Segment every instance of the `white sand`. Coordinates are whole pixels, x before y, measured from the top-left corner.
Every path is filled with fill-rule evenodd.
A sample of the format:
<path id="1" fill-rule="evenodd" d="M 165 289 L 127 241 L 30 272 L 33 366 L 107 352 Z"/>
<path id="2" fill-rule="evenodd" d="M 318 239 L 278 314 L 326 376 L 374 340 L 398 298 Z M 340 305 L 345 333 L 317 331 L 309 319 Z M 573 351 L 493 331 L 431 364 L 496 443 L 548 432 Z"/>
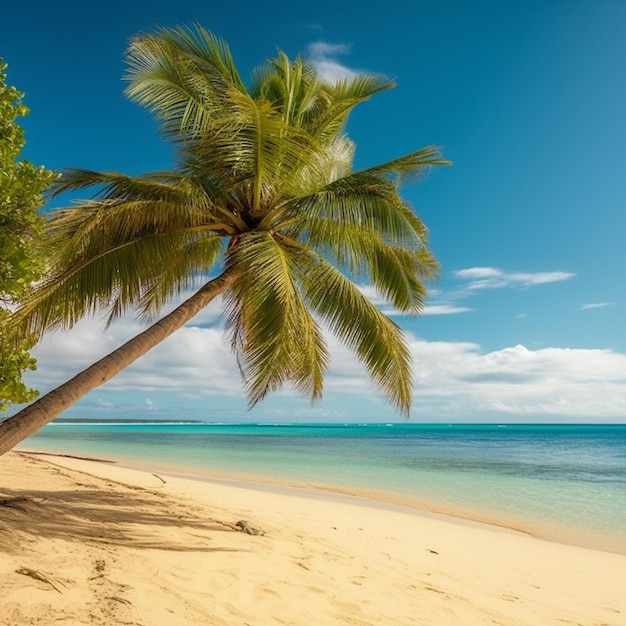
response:
<path id="1" fill-rule="evenodd" d="M 315 493 L 256 489 L 226 482 L 201 482 L 121 468 L 110 464 L 13 452 L 0 458 L 0 553 L 0 625 L 61 624 L 69 626 L 90 624 L 185 625 L 382 625 L 493 626 L 541 625 L 626 626 L 626 556 L 543 541 L 515 532 L 366 503 L 345 498 L 325 498 Z M 234 531 L 234 523 L 243 519 L 266 532 L 262 537 Z"/>

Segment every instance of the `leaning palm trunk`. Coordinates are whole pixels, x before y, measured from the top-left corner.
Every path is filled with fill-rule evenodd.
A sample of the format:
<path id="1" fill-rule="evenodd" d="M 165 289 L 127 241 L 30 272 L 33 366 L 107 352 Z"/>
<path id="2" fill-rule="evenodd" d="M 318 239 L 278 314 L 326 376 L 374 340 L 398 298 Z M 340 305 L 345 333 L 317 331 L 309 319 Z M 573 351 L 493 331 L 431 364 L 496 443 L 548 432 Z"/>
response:
<path id="1" fill-rule="evenodd" d="M 136 336 L 65 383 L 45 395 L 13 416 L 0 423 L 0 455 L 10 450 L 18 443 L 52 420 L 92 390 L 110 379 L 142 356 L 185 324 L 218 295 L 224 293 L 234 282 L 236 274 L 226 272 L 206 284 L 196 293 L 173 311 Z"/>

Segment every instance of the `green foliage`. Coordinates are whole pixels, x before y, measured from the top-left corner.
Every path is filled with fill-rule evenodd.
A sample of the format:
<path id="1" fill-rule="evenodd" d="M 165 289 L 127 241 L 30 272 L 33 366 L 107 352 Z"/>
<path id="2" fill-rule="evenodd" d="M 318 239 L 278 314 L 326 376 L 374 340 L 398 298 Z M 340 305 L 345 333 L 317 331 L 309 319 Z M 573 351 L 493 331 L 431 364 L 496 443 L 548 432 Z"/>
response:
<path id="1" fill-rule="evenodd" d="M 17 337 L 13 330 L 14 326 L 10 323 L 8 312 L 0 307 L 0 411 L 6 410 L 11 403 L 24 403 L 33 400 L 39 394 L 36 390 L 27 388 L 22 379 L 22 375 L 25 370 L 36 370 L 36 361 L 28 352 L 33 346 L 35 342 L 35 336 Z"/>
<path id="2" fill-rule="evenodd" d="M 37 246 L 42 234 L 43 218 L 36 212 L 43 202 L 43 194 L 53 181 L 56 175 L 40 166 L 34 166 L 31 162 L 18 160 L 25 142 L 23 128 L 16 123 L 17 118 L 28 114 L 28 109 L 22 102 L 23 94 L 13 87 L 5 85 L 5 72 L 6 66 L 0 57 L 0 410 L 6 409 L 10 402 L 24 403 L 36 397 L 37 392 L 26 387 L 21 379 L 22 372 L 27 369 L 35 369 L 35 361 L 27 352 L 34 344 L 34 336 L 22 333 L 11 320 L 10 309 L 25 293 L 33 281 L 41 276 L 43 264 Z"/>
<path id="3" fill-rule="evenodd" d="M 426 291 L 423 282 L 436 276 L 438 265 L 428 247 L 426 227 L 399 194 L 400 183 L 420 176 L 433 166 L 447 164 L 432 146 L 384 164 L 352 172 L 353 144 L 344 133 L 352 109 L 393 84 L 378 76 L 359 76 L 329 84 L 300 56 L 291 62 L 283 52 L 255 71 L 248 85 L 240 77 L 227 45 L 204 29 L 163 29 L 132 40 L 128 53 L 128 96 L 155 114 L 165 138 L 173 143 L 179 157 L 179 170 L 132 177 L 113 172 L 65 171 L 55 192 L 93 187 L 93 200 L 51 214 L 45 238 L 53 251 L 46 276 L 20 310 L 30 330 L 39 333 L 54 327 L 69 328 L 81 318 L 105 307 L 111 320 L 133 309 L 146 317 L 156 317 L 170 297 L 212 277 L 220 266 L 238 278 L 223 296 L 228 330 L 251 405 L 288 382 L 313 401 L 322 396 L 324 376 L 330 361 L 323 330 L 330 330 L 356 355 L 393 405 L 407 413 L 411 402 L 411 357 L 400 328 L 366 299 L 358 283 L 373 284 L 382 298 L 409 316 L 422 310 Z"/>

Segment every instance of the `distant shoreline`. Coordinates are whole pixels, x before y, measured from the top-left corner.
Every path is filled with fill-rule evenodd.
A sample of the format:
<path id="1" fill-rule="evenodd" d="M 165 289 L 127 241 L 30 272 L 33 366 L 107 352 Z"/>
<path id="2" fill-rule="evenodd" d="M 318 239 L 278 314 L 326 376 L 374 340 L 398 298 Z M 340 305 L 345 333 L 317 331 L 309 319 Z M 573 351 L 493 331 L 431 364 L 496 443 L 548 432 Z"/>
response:
<path id="1" fill-rule="evenodd" d="M 205 422 L 198 420 L 144 420 L 133 418 L 111 418 L 107 419 L 73 418 L 57 418 L 49 424 L 66 424 L 66 423 L 79 425 L 102 424 L 144 424 L 148 425 L 164 423 L 165 424 L 204 424 Z"/>
<path id="2" fill-rule="evenodd" d="M 621 427 L 626 428 L 626 422 L 617 423 L 611 422 L 550 422 L 546 421 L 530 422 L 521 421 L 511 422 L 486 421 L 478 422 L 451 421 L 431 422 L 421 422 L 406 420 L 393 422 L 385 421 L 364 422 L 356 420 L 352 422 L 348 421 L 325 422 L 263 421 L 220 421 L 188 419 L 184 420 L 162 419 L 164 420 L 129 418 L 65 418 L 61 417 L 51 421 L 48 425 L 55 424 L 96 425 L 100 424 L 139 425 L 172 425 L 181 424 L 216 426 L 249 426 L 332 427 L 382 426 L 445 427 L 521 427 L 525 426 L 532 427 L 544 426 L 549 427 Z"/>

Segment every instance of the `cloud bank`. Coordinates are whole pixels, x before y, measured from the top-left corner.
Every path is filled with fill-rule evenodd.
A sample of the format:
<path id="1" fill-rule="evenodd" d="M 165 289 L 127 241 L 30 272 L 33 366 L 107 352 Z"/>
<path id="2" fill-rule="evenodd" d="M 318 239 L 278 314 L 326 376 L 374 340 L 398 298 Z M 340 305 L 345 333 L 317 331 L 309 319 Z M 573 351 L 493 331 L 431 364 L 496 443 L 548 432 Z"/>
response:
<path id="1" fill-rule="evenodd" d="M 288 387 L 257 406 L 252 412 L 246 412 L 246 397 L 237 365 L 224 336 L 220 299 L 215 300 L 190 323 L 68 411 L 68 416 L 129 417 L 161 419 L 193 417 L 203 419 L 218 417 L 228 421 L 319 421 L 385 421 L 401 419 L 386 403 L 361 366 L 346 348 L 329 338 L 332 361 L 326 380 L 324 400 L 312 407 Z M 626 354 L 604 349 L 549 347 L 534 350 L 522 345 L 511 345 L 487 352 L 474 342 L 432 341 L 407 334 L 414 364 L 414 419 L 422 421 L 533 421 L 626 422 Z M 56 387 L 142 330 L 139 323 L 126 317 L 102 332 L 104 324 L 89 320 L 81 321 L 71 332 L 50 334 L 32 351 L 39 361 L 39 370 L 28 376 L 29 383 L 43 391 Z M 567 271 L 509 273 L 494 267 L 472 267 L 457 271 L 454 276 L 466 284 L 451 294 L 435 289 L 422 315 L 458 315 L 474 310 L 458 302 L 490 288 L 525 288 L 568 280 L 575 276 Z M 399 315 L 369 286 L 360 286 L 362 293 L 388 315 Z M 608 307 L 610 302 L 584 304 L 580 309 L 589 310 Z"/>
<path id="2" fill-rule="evenodd" d="M 414 418 L 421 421 L 551 421 L 623 421 L 626 417 L 626 355 L 610 350 L 573 348 L 545 348 L 534 351 L 520 344 L 485 353 L 477 343 L 428 341 L 409 334 L 409 342 L 414 361 Z M 401 419 L 387 406 L 361 366 L 345 348 L 331 341 L 332 363 L 326 382 L 326 399 L 314 408 L 288 388 L 246 414 L 243 387 L 235 360 L 219 326 L 202 327 L 197 324 L 186 326 L 81 402 L 83 414 L 116 417 L 169 417 L 168 407 L 183 406 L 196 415 L 209 415 L 212 408 L 231 412 L 233 419 L 253 421 L 267 419 L 336 419 L 348 421 Z M 51 334 L 33 351 L 39 360 L 39 370 L 28 377 L 30 383 L 44 390 L 58 385 L 117 346 L 141 329 L 134 321 L 125 320 L 111 326 L 105 333 L 92 322 L 83 321 L 70 332 Z M 214 319 L 210 310 L 205 317 Z"/>

